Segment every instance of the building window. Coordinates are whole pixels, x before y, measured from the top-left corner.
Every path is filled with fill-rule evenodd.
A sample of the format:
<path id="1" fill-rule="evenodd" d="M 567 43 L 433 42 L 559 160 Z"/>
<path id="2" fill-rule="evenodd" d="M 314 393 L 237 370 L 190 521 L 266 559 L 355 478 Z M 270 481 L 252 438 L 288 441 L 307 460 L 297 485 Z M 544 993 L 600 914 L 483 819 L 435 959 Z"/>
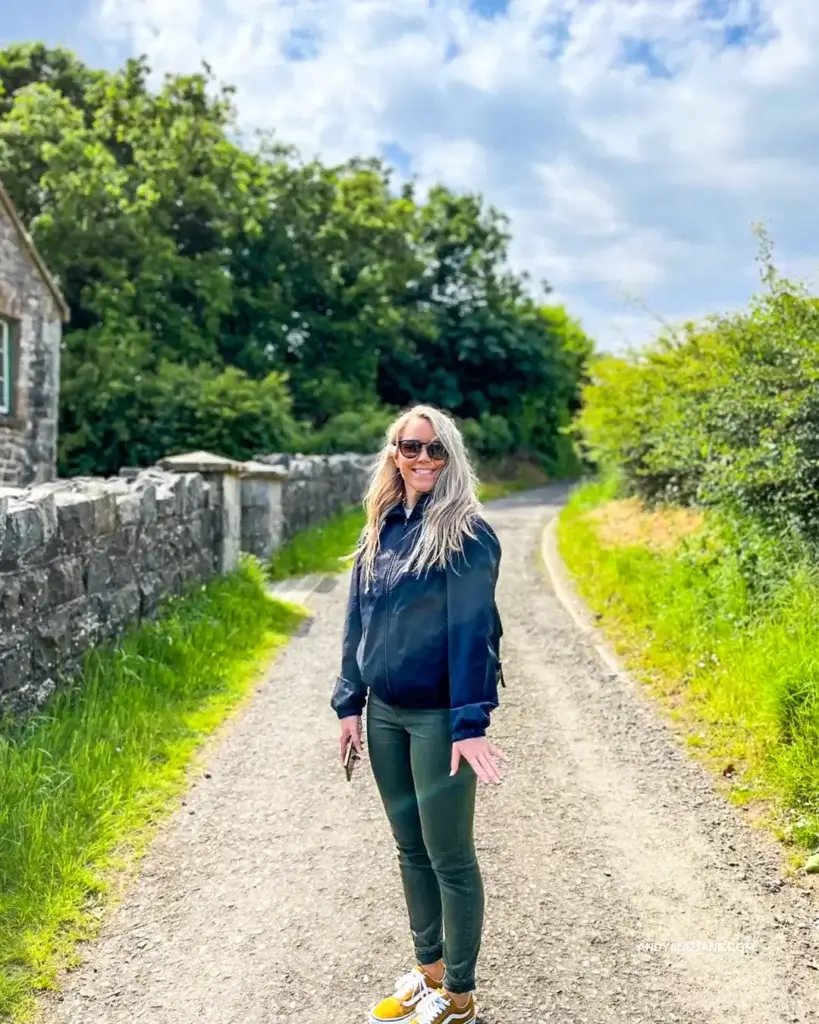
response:
<path id="1" fill-rule="evenodd" d="M 11 322 L 0 317 L 0 415 L 11 415 L 12 411 L 13 391 L 13 372 L 14 368 L 13 351 L 13 334 Z"/>

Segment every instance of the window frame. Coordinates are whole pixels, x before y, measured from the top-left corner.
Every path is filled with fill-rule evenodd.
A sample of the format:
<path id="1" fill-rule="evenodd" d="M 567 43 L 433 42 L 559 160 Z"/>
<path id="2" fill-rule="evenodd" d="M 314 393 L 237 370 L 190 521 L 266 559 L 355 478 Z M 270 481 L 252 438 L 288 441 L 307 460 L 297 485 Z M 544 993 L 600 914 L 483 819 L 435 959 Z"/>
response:
<path id="1" fill-rule="evenodd" d="M 7 317 L 0 315 L 0 417 L 8 418 L 12 417 L 14 409 L 14 356 L 13 352 L 14 338 L 13 324 Z"/>

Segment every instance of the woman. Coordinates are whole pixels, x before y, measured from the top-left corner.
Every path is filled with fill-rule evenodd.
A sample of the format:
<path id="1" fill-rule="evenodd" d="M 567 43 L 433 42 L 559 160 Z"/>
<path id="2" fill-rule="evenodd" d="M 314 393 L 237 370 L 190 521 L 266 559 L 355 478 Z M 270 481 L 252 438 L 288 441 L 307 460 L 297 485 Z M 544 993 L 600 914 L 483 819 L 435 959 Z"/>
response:
<path id="1" fill-rule="evenodd" d="M 361 715 L 367 706 L 367 745 L 373 772 L 396 842 L 417 966 L 397 982 L 394 993 L 371 1010 L 371 1024 L 402 1021 L 424 1024 L 469 1024 L 476 1019 L 473 992 L 483 923 L 484 893 L 473 841 L 473 822 L 477 779 L 492 785 L 501 782 L 496 759 L 502 756 L 485 738 L 491 711 L 498 706 L 500 622 L 494 599 L 501 552 L 497 536 L 479 514 L 475 477 L 461 435 L 452 420 L 438 409 L 417 405 L 391 426 L 366 499 L 367 521 L 353 569 L 343 641 L 342 666 L 330 703 L 341 720 L 340 750 L 342 758 L 350 742 L 362 754 Z"/>

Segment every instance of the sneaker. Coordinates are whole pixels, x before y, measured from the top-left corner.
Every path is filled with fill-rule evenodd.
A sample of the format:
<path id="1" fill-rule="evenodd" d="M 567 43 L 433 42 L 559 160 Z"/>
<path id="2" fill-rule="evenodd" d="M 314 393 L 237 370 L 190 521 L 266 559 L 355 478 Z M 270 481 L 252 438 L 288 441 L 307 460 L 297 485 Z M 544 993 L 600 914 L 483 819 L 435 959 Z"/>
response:
<path id="1" fill-rule="evenodd" d="M 459 1008 L 443 990 L 429 992 L 423 999 L 419 1005 L 415 1015 L 411 1020 L 410 1024 L 473 1024 L 476 1020 L 476 1009 L 474 999 L 471 993 L 465 1006 Z"/>
<path id="2" fill-rule="evenodd" d="M 411 1021 L 423 999 L 440 987 L 441 982 L 436 982 L 425 973 L 421 967 L 417 967 L 396 982 L 394 993 L 379 1003 L 370 1012 L 370 1024 L 394 1024 L 394 1022 L 407 1022 Z"/>

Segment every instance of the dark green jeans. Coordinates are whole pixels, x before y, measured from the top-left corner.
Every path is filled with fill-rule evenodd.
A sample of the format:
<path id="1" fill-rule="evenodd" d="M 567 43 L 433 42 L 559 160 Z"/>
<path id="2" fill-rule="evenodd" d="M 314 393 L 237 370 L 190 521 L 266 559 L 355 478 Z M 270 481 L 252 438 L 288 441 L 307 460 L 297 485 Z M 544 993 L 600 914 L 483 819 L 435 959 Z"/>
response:
<path id="1" fill-rule="evenodd" d="M 412 711 L 388 706 L 370 693 L 367 714 L 367 745 L 373 772 L 394 835 L 417 962 L 426 965 L 443 958 L 446 966 L 445 987 L 456 995 L 475 989 L 475 970 L 481 943 L 484 909 L 484 890 L 474 847 L 473 826 L 477 779 L 471 766 L 462 758 L 458 773 L 450 778 L 452 744 L 448 710 Z"/>

